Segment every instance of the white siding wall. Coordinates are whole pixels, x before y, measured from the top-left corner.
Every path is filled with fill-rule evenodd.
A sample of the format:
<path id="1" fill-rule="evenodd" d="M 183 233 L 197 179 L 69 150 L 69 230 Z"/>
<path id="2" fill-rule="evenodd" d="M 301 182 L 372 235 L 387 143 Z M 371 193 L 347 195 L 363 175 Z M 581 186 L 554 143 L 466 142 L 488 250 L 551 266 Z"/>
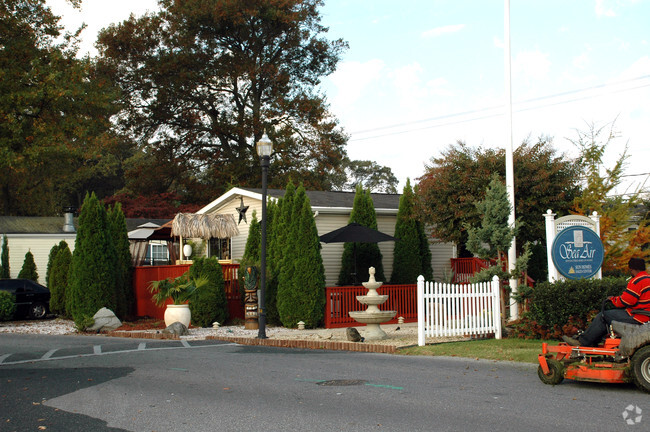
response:
<path id="1" fill-rule="evenodd" d="M 232 239 L 232 258 L 235 263 L 243 256 L 253 211 L 257 211 L 257 219 L 261 221 L 261 201 L 250 198 L 244 196 L 244 205 L 249 207 L 246 214 L 247 222 L 242 221 L 239 225 L 240 234 Z M 337 282 L 341 266 L 341 259 L 343 252 L 343 243 L 322 244 L 321 254 L 323 261 L 327 286 L 334 286 Z M 451 243 L 430 243 L 432 254 L 432 264 L 434 272 L 434 280 L 443 281 L 445 276 L 450 274 L 450 261 L 455 251 Z M 319 212 L 315 219 L 319 236 L 344 226 L 348 223 L 349 213 L 343 214 Z M 380 242 L 379 247 L 383 257 L 384 274 L 387 280 L 391 277 L 392 270 L 394 246 L 394 242 Z M 381 215 L 377 216 L 378 231 L 394 236 L 396 215 Z M 220 214 L 232 214 L 238 220 L 239 216 L 236 208 L 240 206 L 240 201 L 237 195 L 213 212 Z M 368 277 L 367 269 L 358 269 L 359 279 L 365 281 Z"/>
<path id="2" fill-rule="evenodd" d="M 39 277 L 38 283 L 45 284 L 45 278 L 50 250 L 62 240 L 66 241 L 71 251 L 74 250 L 76 234 L 54 234 L 50 235 L 18 234 L 7 234 L 9 253 L 10 277 L 16 279 L 23 266 L 26 253 L 29 251 L 33 254 L 37 272 Z M 0 235 L 0 246 L 3 240 L 3 235 Z"/>

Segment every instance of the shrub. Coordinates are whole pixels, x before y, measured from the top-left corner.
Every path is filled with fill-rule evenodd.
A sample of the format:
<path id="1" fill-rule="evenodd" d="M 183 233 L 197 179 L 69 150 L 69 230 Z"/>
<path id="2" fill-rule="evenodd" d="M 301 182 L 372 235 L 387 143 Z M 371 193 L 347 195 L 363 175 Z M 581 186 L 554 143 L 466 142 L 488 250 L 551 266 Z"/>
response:
<path id="1" fill-rule="evenodd" d="M 20 271 L 18 275 L 18 279 L 28 279 L 33 281 L 38 282 L 38 275 L 36 266 L 33 254 L 29 250 L 25 255 L 23 266 Z"/>
<path id="2" fill-rule="evenodd" d="M 225 291 L 225 283 L 223 277 L 223 271 L 216 257 L 208 258 L 197 258 L 189 269 L 189 277 L 193 279 L 205 278 L 209 282 L 198 289 L 188 304 L 191 312 L 191 318 L 193 325 L 203 327 L 211 326 L 214 321 L 224 323 L 228 318 L 228 306 Z"/>
<path id="3" fill-rule="evenodd" d="M 15 312 L 16 307 L 15 305 L 14 296 L 10 293 L 6 291 L 0 291 L 0 321 L 3 321 L 12 319 Z"/>

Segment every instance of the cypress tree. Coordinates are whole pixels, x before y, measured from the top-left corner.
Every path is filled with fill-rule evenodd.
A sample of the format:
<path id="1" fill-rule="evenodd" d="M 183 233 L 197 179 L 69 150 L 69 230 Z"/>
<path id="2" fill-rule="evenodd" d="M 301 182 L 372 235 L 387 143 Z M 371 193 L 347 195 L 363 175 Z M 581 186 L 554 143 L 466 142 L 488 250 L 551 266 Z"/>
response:
<path id="1" fill-rule="evenodd" d="M 399 201 L 399 207 L 396 220 L 395 231 L 395 235 L 399 240 L 394 243 L 393 268 L 391 278 L 391 283 L 396 284 L 409 284 L 416 283 L 418 277 L 422 272 L 421 245 L 420 233 L 418 229 L 414 206 L 415 196 L 409 180 L 408 178 Z"/>
<path id="2" fill-rule="evenodd" d="M 92 324 L 92 317 L 103 306 L 115 311 L 116 307 L 116 300 L 115 296 L 117 260 L 114 246 L 105 209 L 94 193 L 85 196 L 80 216 L 70 270 L 68 290 L 66 294 L 66 310 L 69 311 L 78 329 L 83 329 Z"/>
<path id="3" fill-rule="evenodd" d="M 281 209 L 278 203 L 274 201 L 269 201 L 267 208 L 267 274 L 265 292 L 266 322 L 269 324 L 273 324 L 277 325 L 281 324 L 277 310 L 277 299 L 278 279 L 280 264 L 279 258 L 283 252 L 279 248 L 277 239 L 279 230 L 278 228 Z"/>
<path id="4" fill-rule="evenodd" d="M 25 255 L 24 263 L 18 275 L 18 279 L 28 279 L 33 281 L 38 282 L 38 275 L 36 266 L 33 254 L 29 250 Z"/>
<path id="5" fill-rule="evenodd" d="M 259 263 L 260 259 L 261 237 L 261 226 L 258 221 L 256 211 L 253 211 L 247 240 L 245 247 L 244 253 L 242 258 L 242 262 Z M 267 226 L 267 244 L 268 242 L 268 224 Z M 268 212 L 268 205 L 267 207 L 267 214 Z"/>
<path id="6" fill-rule="evenodd" d="M 134 297 L 131 280 L 131 256 L 125 217 L 121 207 L 121 202 L 108 209 L 107 216 L 109 222 L 110 232 L 113 240 L 117 262 L 116 271 L 116 284 L 115 288 L 116 308 L 115 314 L 122 319 L 132 314 L 133 310 Z"/>
<path id="7" fill-rule="evenodd" d="M 299 321 L 303 321 L 307 327 L 316 327 L 322 321 L 325 302 L 325 283 L 324 268 L 320 251 L 321 247 L 309 200 L 302 184 L 296 192 L 293 202 L 293 207 L 284 254 L 277 297 L 277 308 L 283 325 L 287 327 L 295 327 Z"/>
<path id="8" fill-rule="evenodd" d="M 66 310 L 66 302 L 65 300 L 68 283 L 68 277 L 70 266 L 72 259 L 72 254 L 66 241 L 61 241 L 58 246 L 57 252 L 52 261 L 49 288 L 51 293 L 50 304 L 50 309 L 52 313 L 64 316 L 71 316 Z"/>
<path id="9" fill-rule="evenodd" d="M 369 267 L 375 267 L 375 276 L 378 281 L 385 281 L 382 259 L 378 244 L 374 243 L 345 243 L 338 282 L 339 285 L 346 285 L 356 283 L 367 280 Z M 377 224 L 376 215 L 373 202 L 369 190 L 364 190 L 362 186 L 358 185 L 356 190 L 353 207 L 349 220 L 349 223 L 355 222 L 372 229 L 377 230 Z M 357 272 L 356 278 L 353 274 Z"/>
<path id="10" fill-rule="evenodd" d="M 0 270 L 0 278 L 10 278 L 9 254 L 8 239 L 6 234 L 3 234 L 2 250 L 0 254 L 1 265 Z"/>
<path id="11" fill-rule="evenodd" d="M 189 277 L 194 280 L 203 277 L 209 280 L 207 284 L 197 289 L 193 297 L 189 302 L 189 306 L 191 313 L 191 320 L 194 326 L 209 327 L 214 322 L 224 323 L 228 318 L 229 314 L 222 269 L 216 257 L 205 258 L 203 257 L 195 259 L 189 270 Z"/>
<path id="12" fill-rule="evenodd" d="M 59 250 L 62 241 L 58 244 L 55 244 L 51 249 L 48 256 L 48 261 L 47 265 L 45 281 L 45 286 L 49 287 L 50 289 L 50 281 L 53 263 L 54 260 Z"/>

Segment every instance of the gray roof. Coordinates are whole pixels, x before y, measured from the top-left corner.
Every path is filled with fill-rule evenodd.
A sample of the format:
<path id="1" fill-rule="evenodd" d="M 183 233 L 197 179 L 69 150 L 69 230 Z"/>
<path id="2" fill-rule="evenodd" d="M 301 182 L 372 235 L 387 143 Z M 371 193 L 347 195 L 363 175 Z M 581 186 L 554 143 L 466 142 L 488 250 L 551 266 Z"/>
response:
<path id="1" fill-rule="evenodd" d="M 0 234 L 70 234 L 63 231 L 64 221 L 64 216 L 48 217 L 35 217 L 13 216 L 0 216 Z M 132 231 L 142 225 L 150 222 L 160 226 L 171 220 L 168 219 L 126 218 L 127 231 Z M 73 223 L 76 230 L 78 226 L 78 218 L 74 217 Z"/>
<path id="2" fill-rule="evenodd" d="M 355 192 L 325 191 L 305 191 L 308 196 L 312 207 L 327 207 L 352 208 L 354 202 Z M 398 210 L 399 204 L 400 194 L 391 194 L 371 193 L 371 197 L 375 208 L 390 209 Z M 269 196 L 276 198 L 280 198 L 284 196 L 285 190 L 275 189 L 269 189 L 267 192 Z M 261 194 L 262 188 L 240 188 L 248 191 Z"/>

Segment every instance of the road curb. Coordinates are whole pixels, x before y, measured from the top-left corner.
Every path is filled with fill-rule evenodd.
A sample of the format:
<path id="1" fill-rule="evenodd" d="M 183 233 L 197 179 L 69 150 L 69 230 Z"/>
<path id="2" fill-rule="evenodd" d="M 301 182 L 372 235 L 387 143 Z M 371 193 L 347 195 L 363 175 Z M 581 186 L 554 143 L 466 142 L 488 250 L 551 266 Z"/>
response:
<path id="1" fill-rule="evenodd" d="M 206 340 L 220 340 L 244 345 L 255 346 L 266 346 L 288 348 L 311 349 L 336 350 L 345 351 L 364 352 L 383 353 L 394 354 L 396 351 L 396 347 L 392 345 L 371 344 L 340 341 L 325 341 L 303 340 L 271 339 L 261 339 L 244 337 L 226 336 L 206 336 Z"/>

